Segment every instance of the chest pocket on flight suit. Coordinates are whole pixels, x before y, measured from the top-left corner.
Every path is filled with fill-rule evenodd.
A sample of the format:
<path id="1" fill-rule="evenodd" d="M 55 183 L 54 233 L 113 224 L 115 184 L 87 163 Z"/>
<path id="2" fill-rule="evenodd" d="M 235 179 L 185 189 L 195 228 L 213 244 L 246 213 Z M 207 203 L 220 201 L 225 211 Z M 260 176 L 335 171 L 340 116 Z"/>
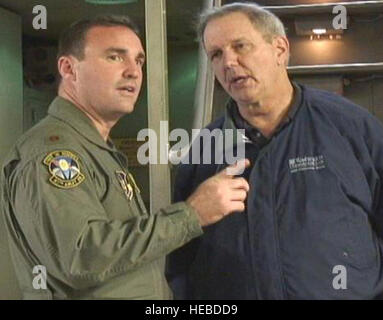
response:
<path id="1" fill-rule="evenodd" d="M 148 213 L 142 200 L 140 194 L 138 187 L 135 183 L 134 179 L 131 174 L 126 171 L 117 169 L 118 170 L 111 171 L 108 175 L 107 191 L 104 199 L 103 204 L 110 219 L 117 219 L 123 221 L 133 217 L 141 216 L 143 217 L 147 217 Z"/>

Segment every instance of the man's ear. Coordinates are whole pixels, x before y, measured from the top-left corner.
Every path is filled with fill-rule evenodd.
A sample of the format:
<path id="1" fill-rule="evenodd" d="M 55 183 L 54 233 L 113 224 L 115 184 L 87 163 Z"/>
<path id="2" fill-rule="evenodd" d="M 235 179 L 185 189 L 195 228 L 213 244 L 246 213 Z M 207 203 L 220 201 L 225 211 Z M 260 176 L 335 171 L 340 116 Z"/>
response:
<path id="1" fill-rule="evenodd" d="M 71 56 L 61 56 L 58 60 L 58 70 L 63 80 L 70 80 L 75 81 L 77 77 L 76 66 L 78 61 L 75 57 Z"/>
<path id="2" fill-rule="evenodd" d="M 287 66 L 289 58 L 290 50 L 289 42 L 287 38 L 282 36 L 276 36 L 273 40 L 273 44 L 276 50 L 276 53 L 277 63 L 280 67 L 280 65 Z"/>

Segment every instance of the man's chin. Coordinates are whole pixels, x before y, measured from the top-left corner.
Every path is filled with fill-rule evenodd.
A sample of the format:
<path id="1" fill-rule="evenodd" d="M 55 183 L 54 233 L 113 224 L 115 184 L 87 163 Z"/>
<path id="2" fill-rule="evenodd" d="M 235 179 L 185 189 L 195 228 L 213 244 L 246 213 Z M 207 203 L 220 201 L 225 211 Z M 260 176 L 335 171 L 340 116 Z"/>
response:
<path id="1" fill-rule="evenodd" d="M 246 88 L 240 90 L 236 90 L 229 93 L 232 98 L 236 101 L 245 101 L 250 103 L 254 100 L 258 100 L 257 99 L 259 95 L 259 90 L 256 90 L 256 88 Z"/>
<path id="2" fill-rule="evenodd" d="M 131 101 L 125 101 L 116 106 L 117 110 L 121 110 L 121 112 L 126 113 L 132 113 L 134 111 L 135 107 L 135 103 Z"/>
<path id="3" fill-rule="evenodd" d="M 239 105 L 247 105 L 256 104 L 259 100 L 257 97 L 245 95 L 240 95 L 242 96 L 232 96 L 233 100 Z"/>
<path id="4" fill-rule="evenodd" d="M 124 116 L 129 114 L 133 113 L 134 109 L 134 106 L 119 106 L 119 107 L 112 110 L 110 109 L 109 113 L 112 115 L 113 113 L 113 117 L 115 117 L 119 119 Z"/>
<path id="5" fill-rule="evenodd" d="M 132 107 L 127 107 L 125 110 L 125 114 L 128 114 L 133 113 L 134 109 L 134 106 L 130 106 Z"/>

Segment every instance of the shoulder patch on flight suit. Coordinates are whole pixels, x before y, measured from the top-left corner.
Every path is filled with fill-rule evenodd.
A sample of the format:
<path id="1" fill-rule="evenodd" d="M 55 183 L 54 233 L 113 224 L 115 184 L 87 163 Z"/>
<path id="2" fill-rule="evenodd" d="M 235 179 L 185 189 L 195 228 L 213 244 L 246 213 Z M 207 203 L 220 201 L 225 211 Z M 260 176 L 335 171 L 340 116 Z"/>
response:
<path id="1" fill-rule="evenodd" d="M 44 158 L 43 163 L 47 166 L 51 176 L 49 180 L 54 186 L 65 189 L 69 189 L 77 186 L 85 180 L 85 176 L 80 172 L 79 157 L 73 153 L 69 151 L 65 150 L 57 150 L 50 153 Z"/>

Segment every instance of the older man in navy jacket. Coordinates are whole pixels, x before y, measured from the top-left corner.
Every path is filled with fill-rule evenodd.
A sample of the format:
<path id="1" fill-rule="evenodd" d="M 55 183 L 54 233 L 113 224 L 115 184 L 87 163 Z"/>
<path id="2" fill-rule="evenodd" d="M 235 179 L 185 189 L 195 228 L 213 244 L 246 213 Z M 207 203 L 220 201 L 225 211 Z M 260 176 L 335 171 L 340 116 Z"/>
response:
<path id="1" fill-rule="evenodd" d="M 168 260 L 168 278 L 176 298 L 197 299 L 376 299 L 383 293 L 382 269 L 383 209 L 382 185 L 383 169 L 383 129 L 379 121 L 366 111 L 347 100 L 334 94 L 291 83 L 286 72 L 289 55 L 289 45 L 281 21 L 271 13 L 254 4 L 230 4 L 203 14 L 201 18 L 200 35 L 217 79 L 230 96 L 225 115 L 209 125 L 207 129 L 245 129 L 243 143 L 252 166 L 243 173 L 250 186 L 245 210 L 206 228 L 203 236 L 173 253 Z M 175 201 L 184 200 L 202 182 L 220 169 L 220 165 L 214 163 L 214 140 L 210 145 L 213 159 L 212 164 L 184 164 L 180 166 L 176 181 Z M 230 148 L 238 148 L 242 143 L 234 144 Z M 194 143 L 203 143 L 201 138 Z M 205 153 L 207 146 L 201 148 Z"/>

